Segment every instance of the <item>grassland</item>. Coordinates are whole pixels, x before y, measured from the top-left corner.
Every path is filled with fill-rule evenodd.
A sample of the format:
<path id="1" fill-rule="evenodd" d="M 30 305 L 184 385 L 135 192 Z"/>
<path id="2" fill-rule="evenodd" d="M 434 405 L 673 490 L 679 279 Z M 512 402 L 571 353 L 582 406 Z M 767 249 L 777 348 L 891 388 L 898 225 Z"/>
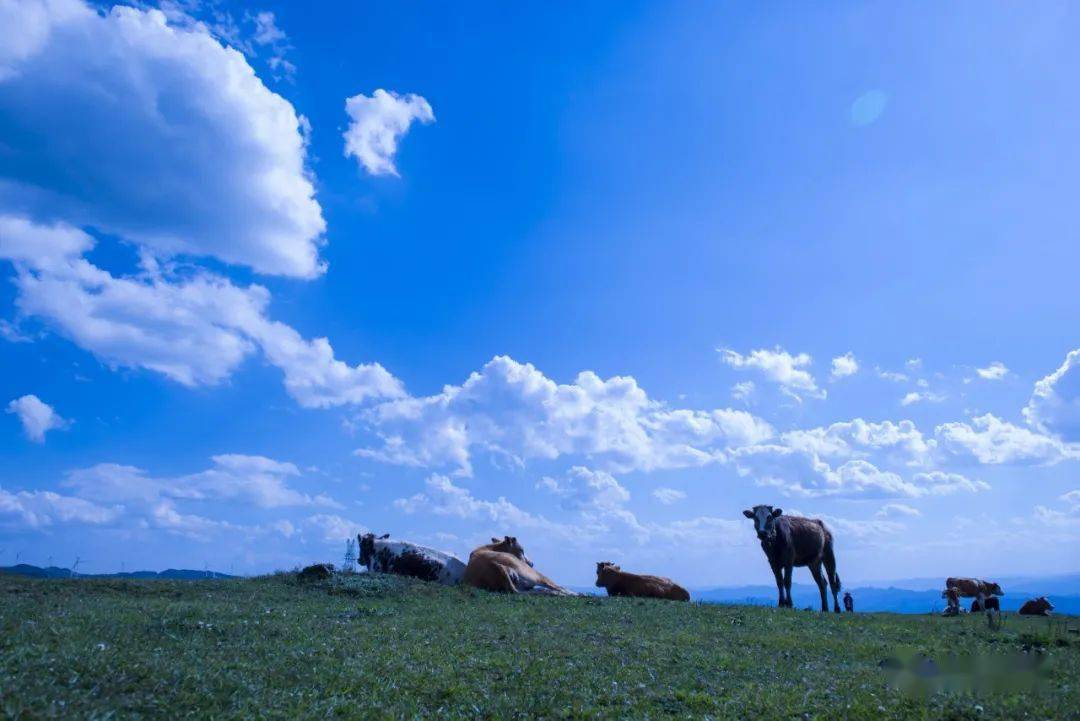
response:
<path id="1" fill-rule="evenodd" d="M 890 718 L 1039 719 L 1080 718 L 1080 639 L 1067 629 L 1078 621 L 1008 618 L 1001 629 L 991 630 L 983 617 L 950 619 L 882 614 L 835 615 L 752 607 L 704 605 L 627 599 L 509 597 L 382 576 L 351 576 L 305 585 L 284 574 L 250 580 L 194 582 L 0 579 L 0 712 L 7 718 L 638 718 L 869 719 Z M 889 685 L 887 660 L 917 650 L 939 660 L 952 651 L 975 656 L 1045 659 L 1040 689 L 973 693 L 946 692 L 920 698 Z"/>

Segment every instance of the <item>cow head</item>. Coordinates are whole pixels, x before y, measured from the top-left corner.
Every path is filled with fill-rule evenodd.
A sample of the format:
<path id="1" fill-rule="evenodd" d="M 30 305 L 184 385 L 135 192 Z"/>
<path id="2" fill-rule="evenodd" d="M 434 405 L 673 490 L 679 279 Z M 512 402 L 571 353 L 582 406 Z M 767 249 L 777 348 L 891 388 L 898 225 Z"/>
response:
<path id="1" fill-rule="evenodd" d="M 1043 596 L 1036 599 L 1036 603 L 1039 611 L 1044 612 L 1052 611 L 1054 607 L 1051 603 L 1047 598 L 1048 597 Z"/>
<path id="2" fill-rule="evenodd" d="M 620 570 L 620 567 L 612 562 L 597 562 L 597 574 L 596 587 L 605 587 L 612 573 Z"/>
<path id="3" fill-rule="evenodd" d="M 359 564 L 370 568 L 375 554 L 375 543 L 376 537 L 372 532 L 366 534 L 358 535 L 359 549 Z M 382 540 L 389 538 L 389 534 L 385 534 L 378 538 Z"/>
<path id="4" fill-rule="evenodd" d="M 523 548 L 516 537 L 510 536 L 504 536 L 502 540 L 492 537 L 492 543 L 491 550 L 499 551 L 513 555 L 526 563 L 531 567 L 535 564 L 531 561 L 527 556 Z"/>
<path id="5" fill-rule="evenodd" d="M 773 507 L 769 505 L 757 505 L 750 509 L 743 511 L 744 516 L 754 521 L 755 530 L 759 539 L 766 540 L 775 536 L 775 519 L 782 515 L 782 509 Z"/>
<path id="6" fill-rule="evenodd" d="M 1001 587 L 998 583 L 992 582 L 985 582 L 984 593 L 989 595 L 1000 596 L 1005 595 Z"/>

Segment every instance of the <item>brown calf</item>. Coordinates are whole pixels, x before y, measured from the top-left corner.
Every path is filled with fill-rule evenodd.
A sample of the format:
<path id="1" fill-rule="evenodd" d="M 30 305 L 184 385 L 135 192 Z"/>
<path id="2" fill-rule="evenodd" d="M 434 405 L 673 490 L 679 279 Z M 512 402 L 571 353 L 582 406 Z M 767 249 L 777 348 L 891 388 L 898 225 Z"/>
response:
<path id="1" fill-rule="evenodd" d="M 1045 596 L 1044 596 L 1034 599 L 1030 599 L 1021 606 L 1018 612 L 1021 615 L 1033 615 L 1050 616 L 1054 607 Z"/>
<path id="2" fill-rule="evenodd" d="M 510 593 L 529 593 L 547 595 L 577 595 L 560 586 L 538 571 L 528 562 L 523 550 L 513 537 L 506 537 L 503 542 L 495 541 L 491 547 L 481 546 L 471 553 L 464 574 L 462 582 L 485 590 Z M 508 542 L 511 538 L 520 552 L 520 557 L 514 552 L 492 549 Z"/>
<path id="3" fill-rule="evenodd" d="M 609 596 L 647 597 L 680 601 L 689 601 L 690 595 L 685 589 L 667 578 L 649 575 L 635 574 L 623 571 L 620 567 L 610 562 L 598 562 L 597 567 L 597 575 L 596 586 L 606 588 Z"/>
<path id="4" fill-rule="evenodd" d="M 837 573 L 832 534 L 821 520 L 795 516 L 783 515 L 782 510 L 768 505 L 756 505 L 753 509 L 743 510 L 743 514 L 754 522 L 756 532 L 775 578 L 779 596 L 779 607 L 792 607 L 791 590 L 793 566 L 807 566 L 819 588 L 821 600 L 821 611 L 827 611 L 826 582 L 832 594 L 834 611 L 840 613 L 840 607 L 837 596 L 842 587 Z"/>

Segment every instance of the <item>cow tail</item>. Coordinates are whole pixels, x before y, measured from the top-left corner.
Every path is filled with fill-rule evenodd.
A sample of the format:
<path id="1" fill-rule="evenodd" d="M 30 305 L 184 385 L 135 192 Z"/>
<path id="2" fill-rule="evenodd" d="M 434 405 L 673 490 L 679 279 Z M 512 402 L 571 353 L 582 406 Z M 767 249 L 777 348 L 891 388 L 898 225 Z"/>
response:
<path id="1" fill-rule="evenodd" d="M 833 545 L 833 535 L 826 529 L 826 534 L 823 557 L 826 568 L 831 572 L 831 576 L 829 580 L 830 584 L 835 592 L 839 592 L 842 588 L 840 578 L 836 570 L 836 562 Z"/>

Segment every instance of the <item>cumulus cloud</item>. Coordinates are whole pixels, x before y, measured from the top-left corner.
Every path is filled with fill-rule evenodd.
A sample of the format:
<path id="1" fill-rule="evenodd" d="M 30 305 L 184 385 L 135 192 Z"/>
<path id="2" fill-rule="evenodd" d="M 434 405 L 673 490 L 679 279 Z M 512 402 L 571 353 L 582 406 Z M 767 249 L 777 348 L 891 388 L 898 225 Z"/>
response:
<path id="1" fill-rule="evenodd" d="M 318 254 L 325 226 L 306 167 L 306 149 L 300 119 L 289 102 L 265 88 L 241 53 L 224 46 L 202 26 L 174 27 L 162 12 L 118 6 L 102 14 L 80 0 L 25 0 L 0 27 L 0 114 L 8 132 L 25 140 L 7 147 L 0 177 L 0 211 L 95 228 L 124 238 L 159 256 L 210 256 L 264 273 L 313 278 L 325 270 Z"/>
<path id="2" fill-rule="evenodd" d="M 939 403 L 946 399 L 943 394 L 927 391 L 920 392 L 910 392 L 905 395 L 900 402 L 902 406 L 908 406 L 917 403 L 925 402 L 932 403 Z"/>
<path id="3" fill-rule="evenodd" d="M 985 380 L 1002 380 L 1008 373 L 1008 369 L 1004 364 L 999 361 L 995 361 L 985 368 L 977 368 L 976 372 L 979 377 Z"/>
<path id="4" fill-rule="evenodd" d="M 1056 438 L 1040 434 L 1002 420 L 991 414 L 971 418 L 971 423 L 953 422 L 940 425 L 934 431 L 943 447 L 954 453 L 972 456 L 982 464 L 1038 463 L 1053 464 L 1068 459 L 1080 458 L 1080 452 L 1074 444 L 1067 444 Z"/>
<path id="5" fill-rule="evenodd" d="M 832 359 L 832 365 L 831 376 L 833 380 L 836 380 L 856 374 L 859 370 L 859 366 L 858 362 L 852 353 L 849 352 L 841 356 L 836 357 Z"/>
<path id="6" fill-rule="evenodd" d="M 368 532 L 365 526 L 335 514 L 315 514 L 304 519 L 302 525 L 304 529 L 315 532 L 322 541 L 327 543 L 342 542 L 348 539 L 355 539 L 357 535 Z M 291 523 L 287 530 L 294 531 Z"/>
<path id="7" fill-rule="evenodd" d="M 731 396 L 737 400 L 746 401 L 752 396 L 755 390 L 755 385 L 753 381 L 744 381 L 732 385 Z"/>
<path id="8" fill-rule="evenodd" d="M 602 462 L 606 470 L 617 472 L 698 466 L 723 459 L 724 449 L 756 442 L 772 436 L 770 425 L 746 412 L 727 409 L 701 410 L 673 409 L 650 398 L 632 377 L 615 377 L 604 380 L 591 371 L 581 372 L 572 384 L 558 384 L 530 365 L 499 355 L 459 386 L 447 386 L 437 395 L 384 402 L 361 413 L 361 419 L 380 439 L 379 445 L 359 449 L 356 454 L 389 463 L 422 467 L 455 466 L 459 475 L 471 475 L 473 454 L 479 450 L 521 466 L 531 458 L 553 459 L 576 453 Z"/>
<path id="9" fill-rule="evenodd" d="M 797 400 L 801 400 L 803 395 L 815 398 L 826 398 L 826 392 L 818 387 L 812 375 L 806 370 L 812 363 L 812 358 L 806 353 L 792 355 L 777 346 L 774 350 L 760 349 L 751 351 L 747 356 L 727 348 L 717 349 L 723 362 L 733 368 L 740 370 L 754 369 L 763 374 L 766 379 L 780 386 L 782 392 Z"/>
<path id="10" fill-rule="evenodd" d="M 580 466 L 573 466 L 561 481 L 547 476 L 540 485 L 561 498 L 563 507 L 568 510 L 605 510 L 620 507 L 630 499 L 630 492 L 609 473 Z"/>
<path id="11" fill-rule="evenodd" d="M 47 431 L 67 428 L 71 423 L 59 415 L 52 406 L 42 401 L 35 395 L 27 394 L 11 401 L 7 407 L 7 412 L 17 416 L 23 427 L 24 434 L 31 440 L 37 443 L 43 443 Z"/>
<path id="12" fill-rule="evenodd" d="M 934 439 L 927 440 L 911 420 L 870 422 L 858 417 L 851 421 L 838 422 L 826 427 L 792 430 L 781 435 L 782 443 L 792 449 L 815 454 L 822 457 L 857 458 L 867 457 L 872 453 L 886 452 L 907 465 L 920 465 L 928 462 L 935 443 Z"/>
<path id="13" fill-rule="evenodd" d="M 394 160 L 398 144 L 415 120 L 423 124 L 434 122 L 435 118 L 430 104 L 421 96 L 413 94 L 400 95 L 378 88 L 371 96 L 359 94 L 346 99 L 346 111 L 350 119 L 349 125 L 344 134 L 346 157 L 353 157 L 372 175 L 399 175 Z"/>
<path id="14" fill-rule="evenodd" d="M 920 511 L 908 505 L 899 503 L 889 503 L 882 506 L 876 514 L 876 518 L 918 517 L 922 515 Z"/>
<path id="15" fill-rule="evenodd" d="M 63 486 L 74 489 L 79 497 L 101 502 L 110 502 L 159 504 L 163 500 L 170 502 L 174 500 L 203 501 L 214 500 L 248 504 L 263 509 L 303 506 L 316 506 L 340 508 L 340 504 L 324 494 L 312 496 L 289 487 L 288 480 L 302 475 L 296 466 L 264 457 L 236 454 L 225 454 L 212 457 L 213 466 L 193 474 L 159 478 L 150 476 L 143 470 L 133 466 L 105 463 L 69 472 Z"/>
<path id="16" fill-rule="evenodd" d="M 15 529 L 39 529 L 46 528 L 58 523 L 71 523 L 96 525 L 110 523 L 119 516 L 124 508 L 115 506 L 107 507 L 79 498 L 61 495 L 50 491 L 21 491 L 13 493 L 0 488 L 0 527 Z"/>
<path id="17" fill-rule="evenodd" d="M 283 371 L 287 391 L 304 407 L 324 407 L 360 403 L 371 398 L 397 397 L 404 393 L 401 383 L 378 364 L 349 365 L 337 359 L 327 339 L 304 340 L 295 329 L 267 317 L 271 294 L 259 284 L 241 287 L 224 278 L 202 271 L 172 272 L 149 260 L 138 275 L 117 277 L 80 257 L 95 245 L 87 233 L 62 223 L 41 226 L 19 217 L 0 215 L 0 256 L 15 264 L 16 304 L 23 316 L 36 317 L 109 365 L 149 369 L 187 386 L 214 385 L 228 378 L 248 356 L 260 349 L 267 360 Z"/>
<path id="18" fill-rule="evenodd" d="M 488 522 L 491 534 L 497 534 L 503 529 L 528 528 L 540 528 L 556 534 L 565 532 L 565 528 L 544 518 L 524 511 L 503 497 L 499 497 L 495 502 L 476 498 L 468 489 L 454 484 L 448 476 L 433 474 L 426 481 L 424 491 L 407 498 L 400 498 L 394 501 L 394 506 L 407 514 L 426 513 Z"/>
<path id="19" fill-rule="evenodd" d="M 1057 370 L 1043 378 L 1036 383 L 1031 397 L 1023 412 L 1026 421 L 1033 427 L 1043 433 L 1052 435 L 1068 443 L 1080 443 L 1080 349 L 1075 349 L 1068 353 L 1063 363 Z"/>
<path id="20" fill-rule="evenodd" d="M 680 490 L 664 487 L 655 489 L 651 495 L 659 502 L 665 505 L 671 505 L 686 498 L 686 493 Z"/>
<path id="21" fill-rule="evenodd" d="M 809 498 L 827 497 L 848 498 L 915 498 L 945 495 L 958 492 L 976 492 L 990 488 L 984 482 L 970 480 L 959 474 L 936 471 L 918 472 L 908 478 L 862 457 L 850 458 L 850 451 L 833 452 L 842 462 L 829 462 L 812 446 L 797 443 L 793 445 L 766 444 L 740 449 L 733 453 L 734 462 L 738 473 L 762 486 L 776 488 L 786 495 Z"/>

